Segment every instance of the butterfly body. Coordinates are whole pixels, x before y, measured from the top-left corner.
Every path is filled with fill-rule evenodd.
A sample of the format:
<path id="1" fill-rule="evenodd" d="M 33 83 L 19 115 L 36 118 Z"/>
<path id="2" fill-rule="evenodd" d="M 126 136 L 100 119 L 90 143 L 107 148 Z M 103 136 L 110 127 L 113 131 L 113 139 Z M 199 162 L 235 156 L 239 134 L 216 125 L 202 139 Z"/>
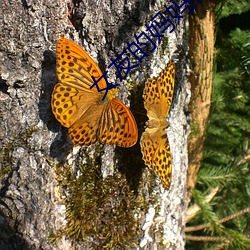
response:
<path id="1" fill-rule="evenodd" d="M 152 79 L 148 79 L 145 85 L 143 96 L 145 109 L 147 110 L 147 115 L 149 119 L 147 123 L 147 127 L 143 133 L 141 137 L 140 143 L 144 162 L 149 167 L 153 168 L 159 176 L 162 184 L 164 188 L 169 189 L 171 181 L 172 166 L 172 162 L 170 148 L 167 135 L 165 130 L 169 125 L 166 119 L 171 105 L 174 87 L 174 83 L 175 71 L 174 63 L 172 60 L 166 67 L 159 75 L 158 77 L 153 77 Z"/>
<path id="2" fill-rule="evenodd" d="M 118 93 L 117 89 L 113 88 L 108 91 L 106 98 L 102 101 L 103 96 L 103 92 L 98 92 L 96 87 L 90 88 L 94 83 L 91 75 L 97 80 L 103 75 L 99 68 L 86 52 L 79 46 L 73 42 L 64 38 L 60 38 L 57 44 L 57 67 L 58 83 L 55 87 L 52 96 L 52 110 L 57 120 L 68 129 L 69 135 L 72 142 L 76 145 L 90 145 L 98 141 L 108 144 L 114 144 L 123 147 L 131 147 L 136 143 L 138 136 L 137 128 L 135 120 L 131 112 L 119 99 L 115 98 Z M 107 87 L 103 77 L 98 83 L 101 90 Z"/>

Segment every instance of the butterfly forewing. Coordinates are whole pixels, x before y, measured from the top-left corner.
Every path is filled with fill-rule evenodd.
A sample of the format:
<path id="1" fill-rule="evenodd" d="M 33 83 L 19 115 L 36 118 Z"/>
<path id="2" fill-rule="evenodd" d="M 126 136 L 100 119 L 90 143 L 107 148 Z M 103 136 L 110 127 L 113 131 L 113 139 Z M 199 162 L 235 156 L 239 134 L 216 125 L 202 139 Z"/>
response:
<path id="1" fill-rule="evenodd" d="M 72 125 L 72 118 L 76 112 L 77 110 L 77 105 L 74 104 L 73 99 L 78 93 L 77 89 L 69 87 L 67 87 L 61 84 L 57 84 L 54 89 L 52 97 L 52 110 L 55 115 L 56 119 L 64 126 L 68 128 Z"/>
<path id="2" fill-rule="evenodd" d="M 160 103 L 162 115 L 165 117 L 168 115 L 171 105 L 172 101 L 174 88 L 175 70 L 175 66 L 173 61 L 170 61 L 167 65 L 165 69 L 160 74 L 160 76 L 158 80 L 157 80 L 159 88 L 160 97 L 161 101 Z"/>
<path id="3" fill-rule="evenodd" d="M 64 38 L 60 38 L 57 44 L 57 73 L 59 81 L 64 83 L 66 85 L 80 89 L 83 89 L 84 91 L 91 92 L 90 88 L 94 83 L 91 77 L 92 75 L 97 80 L 102 76 L 102 72 L 96 64 L 82 48 L 73 42 Z M 106 87 L 106 83 L 104 79 L 102 79 L 98 82 L 98 86 L 102 88 Z"/>
<path id="4" fill-rule="evenodd" d="M 144 100 L 144 105 L 147 111 L 149 111 L 150 116 L 153 112 L 158 118 L 162 118 L 167 116 L 171 105 L 173 95 L 174 87 L 175 69 L 174 62 L 170 61 L 164 70 L 160 72 L 159 76 L 148 79 L 145 85 L 143 96 Z"/>

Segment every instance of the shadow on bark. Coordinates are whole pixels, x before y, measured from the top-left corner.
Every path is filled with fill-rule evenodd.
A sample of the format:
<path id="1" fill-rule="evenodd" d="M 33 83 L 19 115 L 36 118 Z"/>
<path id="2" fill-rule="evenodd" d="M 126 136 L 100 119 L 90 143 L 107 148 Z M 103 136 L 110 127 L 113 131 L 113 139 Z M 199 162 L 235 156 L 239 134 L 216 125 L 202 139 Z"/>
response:
<path id="1" fill-rule="evenodd" d="M 134 116 L 137 123 L 138 129 L 138 141 L 135 146 L 127 149 L 123 149 L 118 147 L 116 149 L 116 153 L 119 159 L 119 171 L 127 176 L 126 177 L 131 189 L 137 192 L 138 190 L 139 184 L 142 178 L 142 174 L 145 168 L 144 161 L 143 163 L 140 145 L 140 140 L 142 132 L 145 130 L 145 124 L 147 120 L 146 111 L 143 105 L 142 97 L 144 86 L 144 84 L 134 88 L 131 92 L 131 99 L 130 108 L 132 112 L 135 116 Z"/>
<path id="2" fill-rule="evenodd" d="M 39 112 L 39 117 L 51 132 L 56 133 L 60 131 L 52 143 L 50 149 L 50 156 L 57 159 L 60 162 L 66 157 L 73 145 L 70 140 L 68 136 L 67 129 L 61 126 L 54 116 L 52 112 L 51 105 L 51 97 L 53 89 L 57 82 L 56 67 L 56 57 L 55 53 L 49 50 L 43 52 L 44 59 L 42 63 L 41 86 L 41 90 L 39 102 L 38 106 Z"/>
<path id="3" fill-rule="evenodd" d="M 10 225 L 9 222 L 11 221 L 9 217 L 7 219 L 1 210 L 0 212 L 0 249 L 5 250 L 18 250 L 22 249 L 29 250 L 34 249 L 29 246 L 29 245 L 24 239 L 22 236 L 16 233 L 18 231 L 17 228 L 16 222 L 13 221 L 13 225 Z"/>

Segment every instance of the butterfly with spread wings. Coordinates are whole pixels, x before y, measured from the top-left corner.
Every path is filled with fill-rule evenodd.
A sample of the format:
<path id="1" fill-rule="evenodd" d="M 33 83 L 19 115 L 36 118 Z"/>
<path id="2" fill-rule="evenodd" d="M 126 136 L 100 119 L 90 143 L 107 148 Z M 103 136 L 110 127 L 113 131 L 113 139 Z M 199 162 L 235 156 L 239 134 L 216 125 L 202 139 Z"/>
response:
<path id="1" fill-rule="evenodd" d="M 97 80 L 102 76 L 102 72 L 94 61 L 82 48 L 72 41 L 65 38 L 58 39 L 56 51 L 57 57 L 56 71 L 57 69 L 58 82 L 54 88 L 52 96 L 52 110 L 56 118 L 64 127 L 68 128 L 68 132 L 71 140 L 75 145 L 90 145 L 98 141 L 107 144 L 114 144 L 123 147 L 131 147 L 137 142 L 138 136 L 137 126 L 134 118 L 131 112 L 116 96 L 118 92 L 117 88 L 113 88 L 108 91 L 106 98 L 102 101 L 103 96 L 103 92 L 98 92 L 96 88 L 90 88 L 94 83 L 92 76 Z M 104 90 L 107 86 L 105 79 L 102 78 L 98 83 L 99 88 Z"/>
<path id="2" fill-rule="evenodd" d="M 175 72 L 175 66 L 173 61 L 170 61 L 167 65 L 165 69 L 160 73 L 158 77 L 154 77 L 147 80 L 145 86 L 143 94 L 144 102 L 144 106 L 147 111 L 147 115 L 149 119 L 147 123 L 147 127 L 143 133 L 140 142 L 143 159 L 146 165 L 153 168 L 160 178 L 162 184 L 165 189 L 169 189 L 171 181 L 172 165 L 172 161 L 170 147 L 167 135 L 165 130 L 168 126 L 166 119 L 170 109 L 173 95 L 174 88 Z"/>

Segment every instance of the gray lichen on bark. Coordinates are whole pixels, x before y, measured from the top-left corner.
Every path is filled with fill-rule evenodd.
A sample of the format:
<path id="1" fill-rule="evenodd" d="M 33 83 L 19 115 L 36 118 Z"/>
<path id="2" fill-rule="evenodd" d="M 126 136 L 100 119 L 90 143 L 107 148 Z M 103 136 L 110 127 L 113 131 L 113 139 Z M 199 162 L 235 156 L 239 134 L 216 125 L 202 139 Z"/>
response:
<path id="1" fill-rule="evenodd" d="M 113 174 L 117 180 L 126 183 L 120 176 L 126 176 L 127 183 L 120 195 L 129 194 L 127 186 L 147 199 L 147 208 L 140 213 L 134 208 L 140 217 L 137 221 L 140 229 L 134 237 L 139 249 L 184 249 L 185 203 L 185 190 L 187 159 L 186 143 L 188 128 L 184 111 L 189 99 L 189 87 L 186 82 L 187 68 L 187 42 L 184 17 L 179 26 L 157 48 L 137 69 L 130 72 L 128 79 L 121 84 L 120 97 L 125 103 L 130 105 L 138 122 L 139 134 L 144 130 L 145 114 L 141 118 L 139 113 L 142 106 L 142 92 L 145 79 L 160 72 L 164 67 L 170 57 L 175 60 L 177 69 L 175 95 L 169 119 L 170 125 L 168 132 L 173 158 L 173 176 L 170 191 L 163 190 L 158 179 L 143 165 L 138 144 L 134 149 L 115 149 L 115 147 L 98 145 L 85 148 L 72 149 L 72 145 L 68 139 L 66 129 L 62 128 L 52 115 L 50 101 L 53 88 L 57 81 L 55 66 L 55 45 L 58 38 L 63 34 L 80 44 L 98 63 L 103 72 L 110 63 L 110 58 L 116 58 L 127 46 L 127 42 L 134 41 L 134 33 L 139 34 L 157 12 L 163 10 L 164 1 L 122 1 L 63 1 L 1 0 L 0 13 L 0 104 L 0 148 L 1 179 L 0 228 L 0 249 L 83 249 L 98 249 L 94 237 L 91 242 L 78 242 L 73 244 L 71 240 L 64 237 L 55 244 L 48 240 L 52 232 L 59 231 L 65 224 L 65 206 L 57 196 L 58 183 L 55 168 L 59 162 L 67 163 L 75 172 L 79 171 L 77 164 L 88 161 L 97 164 L 105 175 Z M 115 69 L 110 69 L 109 74 L 109 81 L 115 83 L 118 79 Z M 119 192 L 121 186 L 117 185 L 114 192 Z M 119 197 L 114 197 L 114 203 L 119 201 Z M 97 155 L 101 160 L 96 160 Z"/>

